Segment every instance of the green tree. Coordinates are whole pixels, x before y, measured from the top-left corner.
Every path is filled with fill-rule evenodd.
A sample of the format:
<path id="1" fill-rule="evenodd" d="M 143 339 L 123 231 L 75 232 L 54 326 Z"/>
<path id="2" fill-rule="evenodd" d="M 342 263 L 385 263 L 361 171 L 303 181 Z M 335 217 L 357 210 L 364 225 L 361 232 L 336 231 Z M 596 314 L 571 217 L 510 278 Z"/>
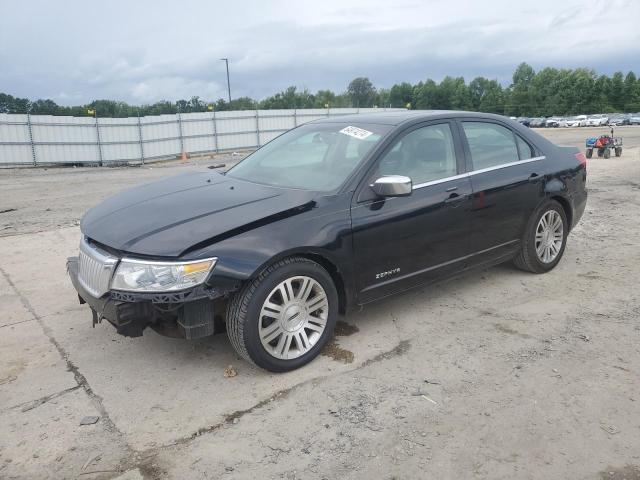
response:
<path id="1" fill-rule="evenodd" d="M 489 80 L 485 82 L 483 95 L 480 100 L 479 106 L 474 109 L 484 112 L 500 114 L 504 114 L 504 100 L 503 89 L 497 80 Z"/>
<path id="2" fill-rule="evenodd" d="M 528 114 L 532 114 L 533 107 L 532 94 L 532 86 L 535 76 L 535 72 L 531 66 L 523 61 L 515 70 L 512 78 L 513 82 L 510 89 L 510 95 L 508 109 L 508 113 L 512 115 L 521 116 Z"/>
<path id="3" fill-rule="evenodd" d="M 611 79 L 609 93 L 608 97 L 609 101 L 609 105 L 616 111 L 623 111 L 625 102 L 625 91 L 624 76 L 622 72 L 618 71 L 613 74 Z"/>
<path id="4" fill-rule="evenodd" d="M 251 110 L 257 108 L 257 102 L 253 99 L 249 97 L 239 97 L 234 99 L 229 103 L 228 108 L 230 110 Z"/>
<path id="5" fill-rule="evenodd" d="M 640 110 L 640 83 L 633 71 L 629 71 L 625 77 L 624 82 L 624 112 L 635 112 Z"/>
<path id="6" fill-rule="evenodd" d="M 596 83 L 597 77 L 594 71 L 584 68 L 579 68 L 571 72 L 569 76 L 570 81 L 568 85 L 560 85 L 563 90 L 563 97 L 565 101 L 560 112 L 564 114 L 591 113 L 597 113 L 600 109 L 600 101 L 598 92 L 596 88 Z"/>
<path id="7" fill-rule="evenodd" d="M 391 101 L 390 98 L 390 89 L 381 88 L 377 90 L 376 100 L 374 104 L 380 107 L 386 107 L 390 106 Z"/>
<path id="8" fill-rule="evenodd" d="M 419 82 L 416 86 L 414 90 L 415 108 L 420 109 L 429 109 L 438 108 L 436 107 L 438 92 L 438 86 L 432 79 L 428 79 L 424 82 Z"/>
<path id="9" fill-rule="evenodd" d="M 31 103 L 29 99 L 23 98 L 14 97 L 11 95 L 0 93 L 0 113 L 7 113 L 22 114 L 29 113 L 31 107 Z"/>
<path id="10" fill-rule="evenodd" d="M 388 104 L 384 104 L 380 106 L 390 106 L 396 108 L 404 108 L 408 104 L 414 103 L 414 87 L 410 83 L 404 82 L 402 83 L 393 85 L 389 92 L 389 100 Z"/>
<path id="11" fill-rule="evenodd" d="M 316 94 L 314 100 L 314 108 L 326 108 L 326 105 L 332 106 L 336 107 L 336 94 L 329 90 L 319 90 Z"/>
<path id="12" fill-rule="evenodd" d="M 290 86 L 285 90 L 263 100 L 260 104 L 260 108 L 265 109 L 284 109 L 307 108 L 313 108 L 315 101 L 315 97 L 306 89 L 299 92 L 295 86 Z"/>
<path id="13" fill-rule="evenodd" d="M 469 93 L 471 105 L 471 109 L 476 111 L 479 110 L 484 96 L 486 95 L 487 85 L 489 81 L 483 77 L 475 77 L 469 84 Z"/>
<path id="14" fill-rule="evenodd" d="M 372 107 L 376 98 L 376 90 L 370 80 L 365 77 L 357 77 L 350 82 L 347 89 L 347 92 L 351 98 L 352 106 L 357 107 Z"/>
<path id="15" fill-rule="evenodd" d="M 449 108 L 456 110 L 472 110 L 472 104 L 471 95 L 468 87 L 462 77 L 459 77 L 453 80 L 453 85 L 452 92 L 450 98 Z"/>
<path id="16" fill-rule="evenodd" d="M 594 87 L 594 106 L 596 110 L 600 112 L 604 112 L 611 111 L 612 107 L 609 100 L 611 88 L 611 79 L 604 75 L 600 75 L 595 82 Z"/>
<path id="17" fill-rule="evenodd" d="M 46 115 L 54 115 L 59 114 L 60 108 L 56 103 L 51 100 L 47 99 L 39 99 L 31 104 L 30 112 L 31 114 Z"/>

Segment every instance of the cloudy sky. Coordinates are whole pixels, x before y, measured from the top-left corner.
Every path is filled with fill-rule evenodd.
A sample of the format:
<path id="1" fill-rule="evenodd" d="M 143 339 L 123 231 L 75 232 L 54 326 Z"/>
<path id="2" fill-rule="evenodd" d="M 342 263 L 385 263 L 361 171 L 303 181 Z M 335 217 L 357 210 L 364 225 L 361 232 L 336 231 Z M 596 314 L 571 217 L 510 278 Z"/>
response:
<path id="1" fill-rule="evenodd" d="M 263 98 L 292 84 L 313 91 L 326 88 L 341 92 L 355 76 L 368 76 L 378 88 L 404 81 L 415 82 L 428 78 L 439 80 L 446 75 L 464 76 L 468 81 L 479 74 L 508 84 L 512 70 L 523 60 L 536 67 L 592 67 L 600 73 L 634 70 L 640 75 L 640 0 L 573 1 L 541 0 L 523 2 L 511 0 L 460 1 L 456 0 L 283 1 L 233 0 L 220 1 L 120 0 L 0 0 L 0 92 L 28 98 L 49 98 L 66 105 L 85 103 L 96 98 L 118 99 L 133 103 L 148 103 L 163 99 L 175 100 L 196 95 L 209 100 L 226 96 L 226 76 L 221 56 L 230 58 L 232 96 Z"/>

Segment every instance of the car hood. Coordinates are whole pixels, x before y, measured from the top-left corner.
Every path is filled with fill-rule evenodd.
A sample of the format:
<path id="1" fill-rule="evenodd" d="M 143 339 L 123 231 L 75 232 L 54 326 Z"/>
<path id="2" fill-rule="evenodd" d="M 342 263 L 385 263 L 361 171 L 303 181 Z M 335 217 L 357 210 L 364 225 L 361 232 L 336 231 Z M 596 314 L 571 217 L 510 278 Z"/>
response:
<path id="1" fill-rule="evenodd" d="M 120 251 L 145 256 L 178 257 L 195 248 L 203 246 L 279 219 L 305 211 L 312 207 L 317 193 L 303 190 L 276 188 L 238 180 L 213 172 L 194 172 L 133 188 L 109 198 L 87 212 L 81 223 L 81 230 L 84 235 L 97 242 Z"/>

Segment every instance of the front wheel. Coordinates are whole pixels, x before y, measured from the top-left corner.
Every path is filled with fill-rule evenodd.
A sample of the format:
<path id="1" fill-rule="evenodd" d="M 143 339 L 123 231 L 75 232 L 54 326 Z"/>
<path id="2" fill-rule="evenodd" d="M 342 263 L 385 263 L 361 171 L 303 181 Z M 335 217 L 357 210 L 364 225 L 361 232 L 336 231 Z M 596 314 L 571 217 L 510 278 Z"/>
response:
<path id="1" fill-rule="evenodd" d="M 562 206 L 554 200 L 549 200 L 543 204 L 529 220 L 521 245 L 521 250 L 514 259 L 515 265 L 520 269 L 534 273 L 546 273 L 555 267 L 559 262 L 565 250 L 568 227 L 567 217 Z"/>
<path id="2" fill-rule="evenodd" d="M 338 313 L 338 296 L 332 278 L 323 267 L 307 258 L 293 257 L 278 262 L 265 269 L 258 277 L 248 283 L 234 296 L 227 309 L 227 332 L 234 349 L 244 358 L 269 371 L 284 372 L 299 368 L 314 359 L 332 336 Z"/>

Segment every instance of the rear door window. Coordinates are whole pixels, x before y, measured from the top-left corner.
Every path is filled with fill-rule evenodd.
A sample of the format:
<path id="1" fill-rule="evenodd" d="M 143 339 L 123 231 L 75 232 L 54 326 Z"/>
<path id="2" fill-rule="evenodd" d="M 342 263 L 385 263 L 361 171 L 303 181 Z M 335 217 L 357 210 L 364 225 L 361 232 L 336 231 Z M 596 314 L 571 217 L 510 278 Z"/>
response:
<path id="1" fill-rule="evenodd" d="M 462 122 L 462 124 L 469 147 L 474 170 L 478 170 L 488 168 L 519 161 L 520 159 L 514 133 L 505 127 L 497 124 L 485 122 Z"/>
<path id="2" fill-rule="evenodd" d="M 535 155 L 533 148 L 523 139 L 518 135 L 516 135 L 516 140 L 521 160 L 529 159 L 534 157 Z"/>

